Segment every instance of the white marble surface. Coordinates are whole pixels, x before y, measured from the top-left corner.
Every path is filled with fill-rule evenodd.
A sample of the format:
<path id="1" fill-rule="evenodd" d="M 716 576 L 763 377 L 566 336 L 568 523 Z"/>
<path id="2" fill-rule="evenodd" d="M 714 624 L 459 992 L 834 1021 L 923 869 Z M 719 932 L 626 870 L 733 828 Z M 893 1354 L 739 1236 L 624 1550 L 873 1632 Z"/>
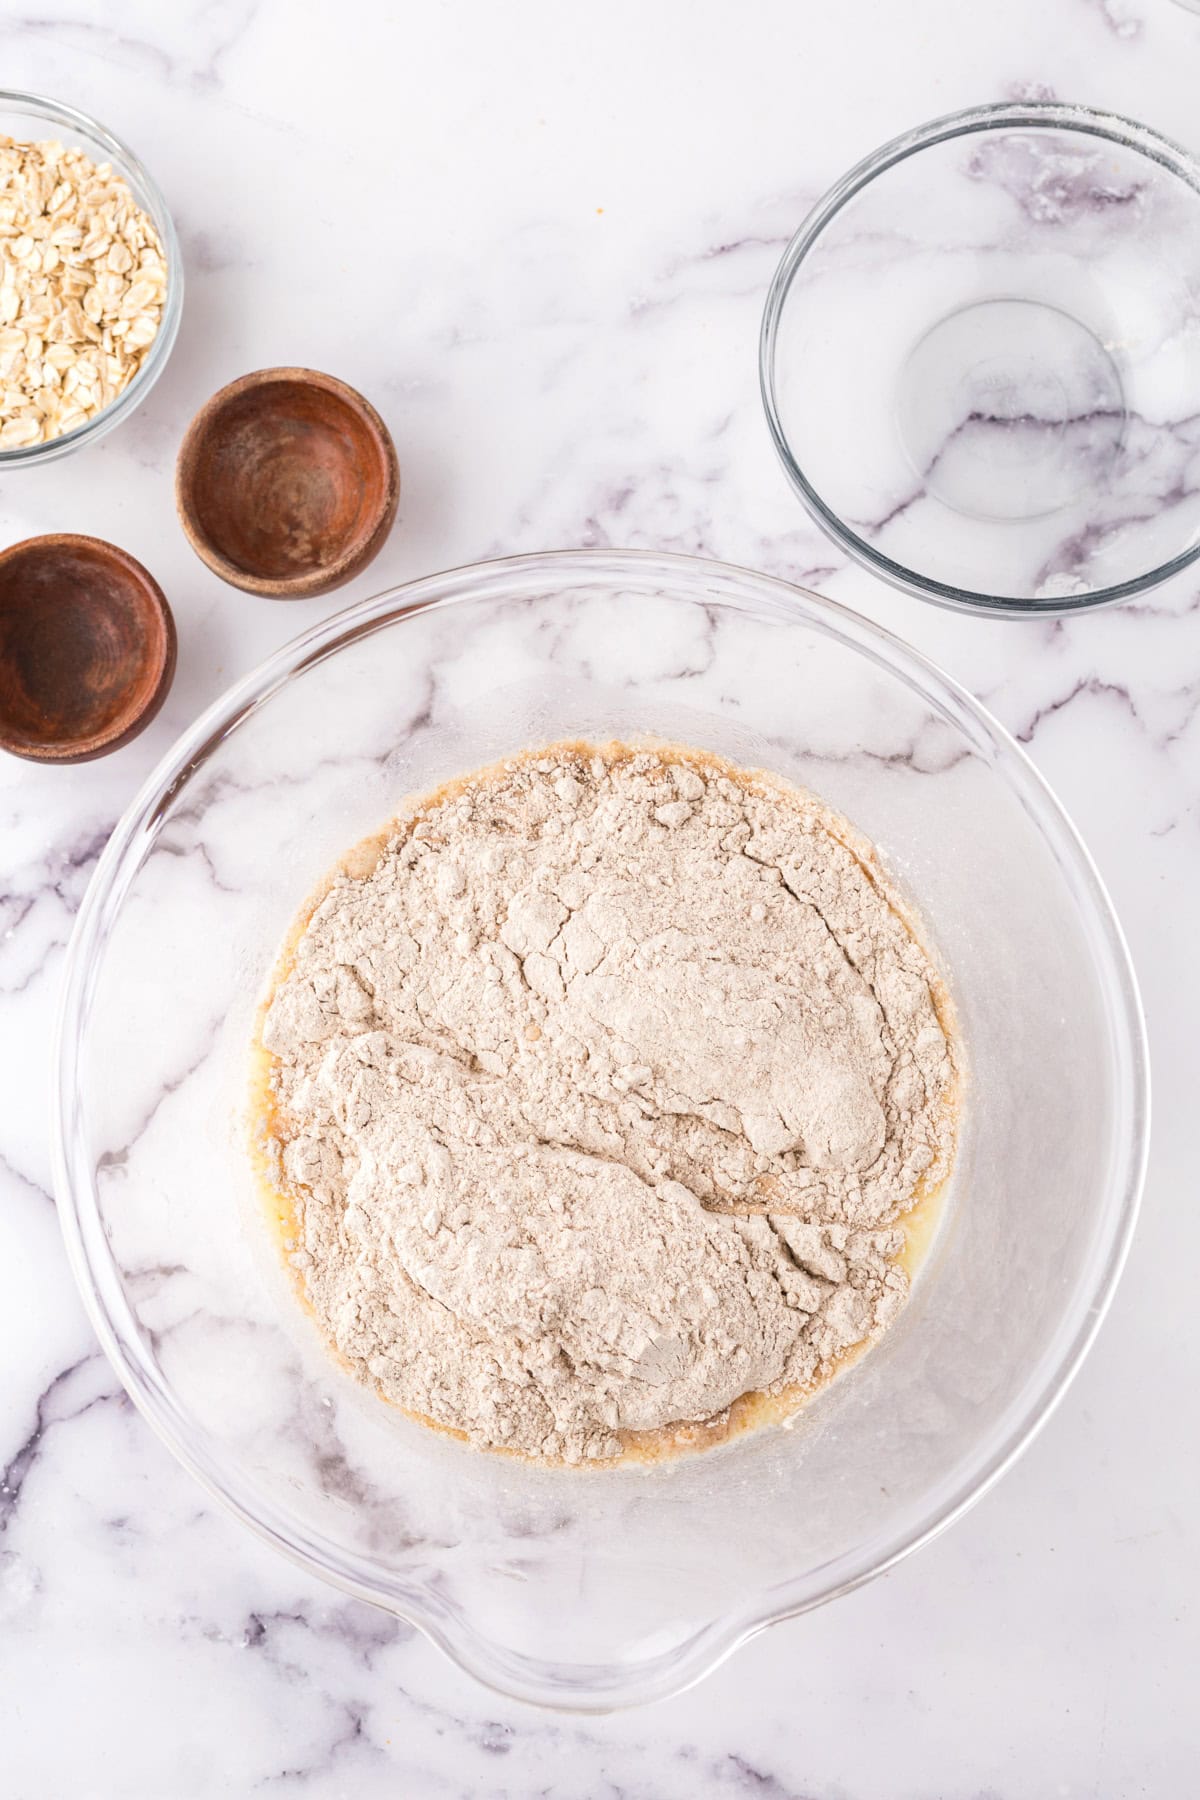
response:
<path id="1" fill-rule="evenodd" d="M 163 714 L 142 740 L 103 763 L 71 771 L 0 767 L 0 1093 L 0 1722 L 5 1792 L 16 1800 L 186 1800 L 207 1795 L 675 1797 L 749 1795 L 795 1800 L 1185 1796 L 1195 1790 L 1199 1476 L 1190 1378 L 1197 1370 L 1194 1088 L 1200 983 L 1189 888 L 1199 871 L 1200 577 L 1193 574 L 1133 605 L 1065 623 L 979 623 L 907 602 L 844 565 L 790 498 L 761 421 L 753 356 L 762 295 L 781 247 L 810 200 L 850 161 L 914 121 L 975 101 L 1048 91 L 1138 115 L 1196 149 L 1200 21 L 1170 0 L 846 1 L 839 6 L 624 0 L 596 10 L 549 3 L 337 7 L 326 0 L 50 4 L 4 21 L 5 79 L 89 109 L 133 143 L 162 182 L 182 232 L 190 288 L 175 358 L 135 420 L 88 453 L 2 484 L 0 542 L 48 529 L 97 531 L 144 558 L 171 596 L 180 629 L 180 673 Z M 310 1581 L 248 1537 L 173 1462 L 125 1400 L 74 1296 L 49 1195 L 47 1069 L 54 1002 L 71 915 L 114 819 L 173 735 L 231 679 L 338 600 L 271 606 L 225 588 L 193 559 L 172 516 L 171 468 L 182 425 L 211 389 L 246 368 L 290 360 L 328 367 L 366 389 L 391 423 L 405 472 L 401 522 L 379 562 L 342 597 L 483 555 L 575 543 L 692 549 L 790 574 L 891 624 L 964 679 L 1026 744 L 1080 825 L 1116 900 L 1142 980 L 1156 1069 L 1156 1125 L 1144 1218 L 1122 1289 L 1090 1360 L 1050 1426 L 1000 1487 L 943 1539 L 863 1591 L 759 1639 L 691 1693 L 644 1712 L 584 1722 L 537 1714 L 477 1690 L 407 1628 Z"/>

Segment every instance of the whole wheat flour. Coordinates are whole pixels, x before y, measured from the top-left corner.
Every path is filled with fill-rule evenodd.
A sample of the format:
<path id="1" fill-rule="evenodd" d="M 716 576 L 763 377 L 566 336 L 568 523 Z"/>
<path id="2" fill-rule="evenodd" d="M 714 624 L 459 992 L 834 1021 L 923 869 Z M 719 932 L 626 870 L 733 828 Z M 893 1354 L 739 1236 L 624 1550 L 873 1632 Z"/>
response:
<path id="1" fill-rule="evenodd" d="M 892 1319 L 907 1296 L 897 1218 L 946 1173 L 953 1142 L 954 1056 L 939 1014 L 939 979 L 887 889 L 870 847 L 809 795 L 686 750 L 560 745 L 482 771 L 411 808 L 335 876 L 284 964 L 261 1030 L 273 1066 L 272 1160 L 297 1224 L 291 1259 L 326 1338 L 383 1397 L 478 1444 L 569 1462 L 618 1456 L 632 1435 L 717 1417 L 743 1394 L 812 1386 Z"/>

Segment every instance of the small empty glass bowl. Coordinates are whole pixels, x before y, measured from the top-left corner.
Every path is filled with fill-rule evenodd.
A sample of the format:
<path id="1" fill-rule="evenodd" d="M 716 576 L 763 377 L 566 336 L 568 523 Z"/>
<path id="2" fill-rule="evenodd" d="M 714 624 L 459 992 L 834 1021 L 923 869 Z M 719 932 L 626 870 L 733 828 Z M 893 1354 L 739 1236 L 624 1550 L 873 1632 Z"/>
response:
<path id="1" fill-rule="evenodd" d="M 760 375 L 770 429 L 789 477 L 814 518 L 845 551 L 908 593 L 949 606 L 1006 614 L 1055 613 L 1129 597 L 1185 568 L 1200 549 L 1200 165 L 1155 132 L 1116 116 L 1052 102 L 984 107 L 943 118 L 892 141 L 849 172 L 818 204 L 787 248 L 768 295 L 761 332 Z"/>
<path id="2" fill-rule="evenodd" d="M 0 475 L 17 468 L 52 462 L 104 436 L 140 404 L 162 372 L 175 341 L 182 311 L 183 287 L 182 259 L 173 222 L 157 185 L 131 150 L 102 125 L 74 108 L 35 94 L 0 88 L 0 134 L 22 142 L 53 140 L 82 149 L 96 164 L 110 162 L 154 224 L 163 246 L 167 269 L 167 290 L 159 328 L 135 377 L 107 406 L 74 430 L 42 443 L 0 451 Z"/>
<path id="3" fill-rule="evenodd" d="M 1044 1419 L 1089 1344 L 1110 1297 L 1133 1226 L 1147 1140 L 1146 1066 L 1139 1004 L 1121 936 L 1081 843 L 1028 760 L 975 702 L 910 649 L 863 619 L 774 579 L 681 557 L 580 552 L 518 558 L 426 578 L 353 607 L 299 637 L 221 699 L 174 747 L 116 828 L 81 909 L 68 960 L 58 1060 L 56 1192 L 72 1263 L 97 1330 L 127 1389 L 175 1454 L 260 1535 L 323 1577 L 416 1623 L 463 1667 L 504 1692 L 550 1705 L 601 1710 L 683 1688 L 764 1625 L 844 1592 L 928 1538 L 990 1485 Z M 341 852 L 391 817 L 403 796 L 539 741 L 643 733 L 688 742 L 811 786 L 873 838 L 925 923 L 956 1002 L 970 1068 L 964 1133 L 939 1230 L 903 1314 L 869 1353 L 830 1384 L 791 1422 L 669 1464 L 585 1471 L 542 1468 L 470 1449 L 407 1419 L 359 1387 L 330 1356 L 288 1284 L 265 1225 L 246 1143 L 249 1051 L 258 994 L 297 909 Z"/>

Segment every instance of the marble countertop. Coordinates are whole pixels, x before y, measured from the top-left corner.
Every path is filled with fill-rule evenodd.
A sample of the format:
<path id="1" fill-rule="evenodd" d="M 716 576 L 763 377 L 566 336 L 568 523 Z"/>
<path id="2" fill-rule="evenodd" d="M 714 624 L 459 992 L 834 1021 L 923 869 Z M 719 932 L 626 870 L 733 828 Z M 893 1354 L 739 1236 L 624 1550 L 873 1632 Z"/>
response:
<path id="1" fill-rule="evenodd" d="M 982 623 L 905 600 L 845 563 L 799 510 L 774 459 L 758 401 L 754 348 L 763 294 L 783 245 L 814 197 L 851 162 L 909 124 L 978 101 L 1051 94 L 1134 114 L 1199 151 L 1200 20 L 1169 0 L 848 1 L 826 8 L 765 0 L 622 0 L 588 11 L 543 0 L 409 7 L 258 0 L 48 1 L 35 16 L 5 16 L 6 81 L 80 105 L 131 141 L 159 179 L 180 227 L 189 283 L 179 345 L 160 383 L 131 422 L 79 457 L 3 481 L 0 542 L 62 528 L 112 537 L 147 563 L 172 599 L 180 634 L 179 673 L 163 713 L 142 739 L 105 761 L 69 771 L 0 765 L 0 1368 L 0 1739 L 10 1800 L 198 1800 L 216 1795 L 393 1796 L 831 1800 L 1182 1796 L 1194 1790 L 1200 1470 L 1187 1377 L 1200 1369 L 1193 1119 L 1200 981 L 1187 886 L 1200 875 L 1200 577 L 1193 572 L 1134 604 L 1065 622 Z M 1094 1352 L 1050 1425 L 999 1487 L 942 1539 L 862 1591 L 759 1638 L 693 1691 L 645 1711 L 588 1721 L 537 1713 L 476 1688 L 405 1625 L 323 1587 L 256 1543 L 177 1467 L 124 1397 L 75 1297 L 50 1196 L 47 1066 L 56 996 L 72 916 L 113 822 L 170 740 L 239 673 L 333 607 L 414 575 L 491 555 L 565 545 L 654 546 L 718 556 L 791 576 L 890 624 L 978 693 L 1029 750 L 1085 834 L 1129 937 L 1149 1018 L 1157 1114 L 1145 1210 L 1126 1275 Z M 172 461 L 185 421 L 215 386 L 268 362 L 324 366 L 366 390 L 391 424 L 405 476 L 399 525 L 377 564 L 335 599 L 272 605 L 227 589 L 194 559 L 173 517 Z"/>

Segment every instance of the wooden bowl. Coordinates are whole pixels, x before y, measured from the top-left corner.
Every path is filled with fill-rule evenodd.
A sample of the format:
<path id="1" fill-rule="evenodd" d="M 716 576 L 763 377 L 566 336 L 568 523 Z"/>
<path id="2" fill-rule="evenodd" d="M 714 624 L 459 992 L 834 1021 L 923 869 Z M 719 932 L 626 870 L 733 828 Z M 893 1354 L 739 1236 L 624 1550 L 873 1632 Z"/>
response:
<path id="1" fill-rule="evenodd" d="M 140 563 L 117 546 L 87 535 L 55 534 L 26 539 L 0 553 L 0 747 L 20 757 L 47 763 L 78 763 L 107 754 L 134 738 L 156 715 L 170 687 L 176 663 L 176 634 L 171 611 L 159 586 Z"/>
<path id="2" fill-rule="evenodd" d="M 250 373 L 217 392 L 194 418 L 181 444 L 176 473 L 176 500 L 183 528 L 195 552 L 221 579 L 252 593 L 280 599 L 321 595 L 351 580 L 378 554 L 394 523 L 401 483 L 395 450 L 385 424 L 363 395 L 329 375 L 301 368 L 273 368 Z"/>

